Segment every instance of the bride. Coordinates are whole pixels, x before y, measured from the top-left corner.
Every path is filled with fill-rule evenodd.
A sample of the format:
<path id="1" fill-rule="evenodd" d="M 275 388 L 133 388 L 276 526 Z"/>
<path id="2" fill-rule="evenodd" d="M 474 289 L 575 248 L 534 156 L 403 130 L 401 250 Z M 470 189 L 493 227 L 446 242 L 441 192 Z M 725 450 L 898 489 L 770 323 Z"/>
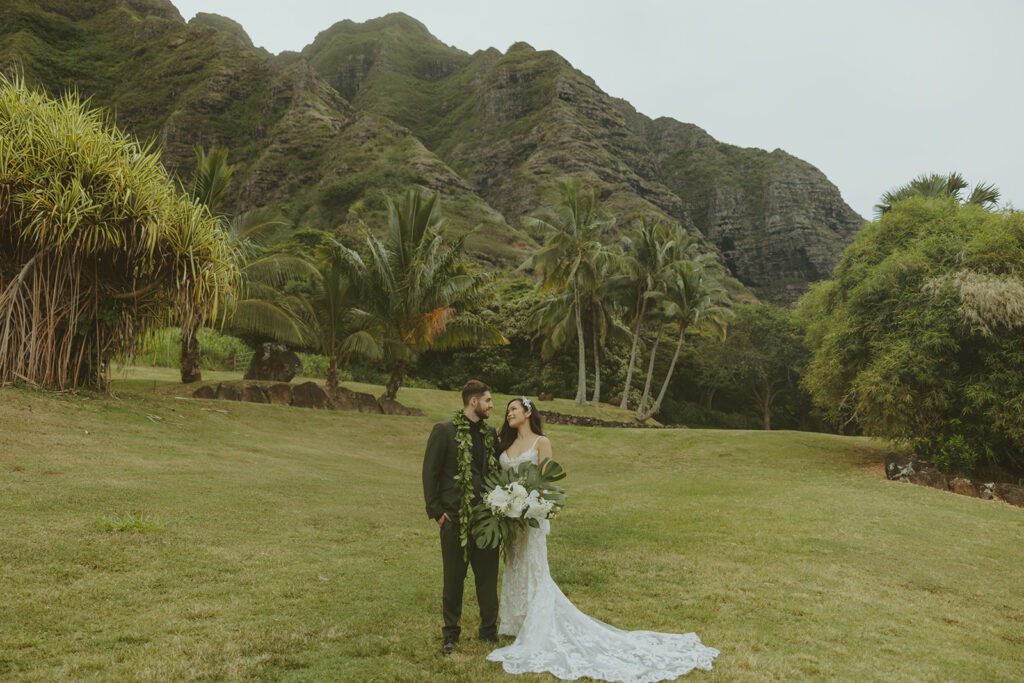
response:
<path id="1" fill-rule="evenodd" d="M 549 520 L 540 520 L 540 528 L 529 527 L 519 532 L 507 551 L 499 611 L 499 635 L 517 636 L 512 644 L 487 654 L 487 660 L 501 662 L 507 673 L 549 672 L 566 681 L 588 676 L 599 680 L 643 683 L 676 678 L 696 668 L 710 670 L 718 651 L 703 645 L 695 633 L 671 634 L 646 631 L 623 631 L 583 614 L 566 597 L 551 578 L 547 561 L 546 537 L 550 528 Z M 543 435 L 539 415 L 528 398 L 510 400 L 506 410 L 506 420 L 499 435 L 500 463 L 504 470 L 526 462 L 537 464 L 551 457 L 551 444 Z"/>

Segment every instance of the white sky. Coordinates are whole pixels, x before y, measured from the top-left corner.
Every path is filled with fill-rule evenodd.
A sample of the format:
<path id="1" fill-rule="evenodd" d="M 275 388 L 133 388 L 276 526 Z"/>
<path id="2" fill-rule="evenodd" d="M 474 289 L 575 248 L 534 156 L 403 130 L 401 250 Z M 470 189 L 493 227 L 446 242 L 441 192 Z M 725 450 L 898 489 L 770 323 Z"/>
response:
<path id="1" fill-rule="evenodd" d="M 623 98 L 649 117 L 667 116 L 701 126 L 721 142 L 770 150 L 778 147 L 817 166 L 837 185 L 848 203 L 867 219 L 881 193 L 922 173 L 960 171 L 970 183 L 989 181 L 1001 188 L 1004 201 L 1024 209 L 1024 89 L 1020 88 L 1024 59 L 1024 3 L 1017 0 L 845 0 L 633 0 L 624 3 L 605 0 L 289 0 L 172 0 L 187 21 L 200 11 L 222 14 L 241 23 L 255 43 L 273 52 L 301 49 L 337 20 L 363 21 L 398 10 L 416 18 L 442 41 L 469 52 L 493 46 L 503 51 L 516 40 L 559 53 L 611 95 Z"/>

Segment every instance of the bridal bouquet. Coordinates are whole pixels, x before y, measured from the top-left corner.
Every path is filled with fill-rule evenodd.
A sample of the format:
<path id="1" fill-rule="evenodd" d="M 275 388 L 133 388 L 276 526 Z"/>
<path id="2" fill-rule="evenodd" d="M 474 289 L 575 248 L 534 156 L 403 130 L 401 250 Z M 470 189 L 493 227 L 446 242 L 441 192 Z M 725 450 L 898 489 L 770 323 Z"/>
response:
<path id="1" fill-rule="evenodd" d="M 552 518 L 563 506 L 567 496 L 562 488 L 553 484 L 565 477 L 566 473 L 558 463 L 549 459 L 538 465 L 524 463 L 517 468 L 493 472 L 484 479 L 484 495 L 474 509 L 472 533 L 478 547 L 483 548 L 505 547 L 513 541 L 518 531 L 528 526 L 539 527 L 539 520 Z"/>

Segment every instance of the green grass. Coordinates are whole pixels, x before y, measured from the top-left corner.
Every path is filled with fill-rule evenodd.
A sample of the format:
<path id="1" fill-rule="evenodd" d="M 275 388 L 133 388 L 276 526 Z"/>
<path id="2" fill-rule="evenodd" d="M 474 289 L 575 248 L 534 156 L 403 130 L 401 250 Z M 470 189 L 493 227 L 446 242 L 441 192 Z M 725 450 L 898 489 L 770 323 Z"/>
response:
<path id="1" fill-rule="evenodd" d="M 429 409 L 429 418 L 404 418 L 184 399 L 164 370 L 147 367 L 115 382 L 114 396 L 62 395 L 6 387 L 0 392 L 0 678 L 7 680 L 276 680 L 473 681 L 506 680 L 498 665 L 485 661 L 486 645 L 468 637 L 450 658 L 440 657 L 440 563 L 436 530 L 423 512 L 419 469 L 430 422 L 456 408 L 457 394 L 403 388 L 399 399 Z M 880 444 L 864 439 L 794 432 L 556 428 L 549 428 L 556 456 L 568 471 L 569 505 L 553 526 L 548 552 L 554 579 L 584 612 L 623 628 L 695 632 L 722 652 L 711 673 L 695 672 L 688 679 L 1013 680 L 1019 676 L 1024 624 L 1022 509 L 883 480 Z M 472 588 L 467 590 L 464 626 L 469 636 L 478 622 Z M 159 521 L 159 528 L 135 528 L 130 519 Z M 104 528 L 102 518 L 129 527 L 127 532 Z M 521 676 L 517 681 L 554 680 L 546 676 Z"/>

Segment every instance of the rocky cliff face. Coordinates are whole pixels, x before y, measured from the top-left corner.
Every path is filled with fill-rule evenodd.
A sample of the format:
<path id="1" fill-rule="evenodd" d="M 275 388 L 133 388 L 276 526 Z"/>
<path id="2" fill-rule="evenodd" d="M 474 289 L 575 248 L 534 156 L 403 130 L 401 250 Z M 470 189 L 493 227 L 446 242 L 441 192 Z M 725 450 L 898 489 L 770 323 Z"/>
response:
<path id="1" fill-rule="evenodd" d="M 117 124 L 145 140 L 156 140 L 169 171 L 188 181 L 195 166 L 194 145 L 224 145 L 230 149 L 229 162 L 237 166 L 225 209 L 236 212 L 262 206 L 276 206 L 300 226 L 329 230 L 352 227 L 354 210 L 372 224 L 384 215 L 384 193 L 395 195 L 414 184 L 443 193 L 451 230 L 463 234 L 481 226 L 467 241 L 470 251 L 482 261 L 517 266 L 531 240 L 507 224 L 503 216 L 486 204 L 451 168 L 430 151 L 407 129 L 375 113 L 355 109 L 302 59 L 280 59 L 253 45 L 238 25 L 222 17 L 202 14 L 186 24 L 171 3 L 160 0 L 53 1 L 42 7 L 27 0 L 16 0 L 0 9 L 0 70 L 24 74 L 27 80 L 55 95 L 74 89 L 110 110 Z"/>
<path id="2" fill-rule="evenodd" d="M 348 22 L 320 35 L 306 53 L 312 67 L 333 83 L 351 93 L 352 101 L 409 127 L 433 151 L 454 168 L 473 190 L 512 221 L 544 202 L 555 180 L 574 174 L 600 187 L 603 199 L 624 224 L 636 213 L 657 213 L 692 228 L 719 253 L 733 275 L 763 298 L 783 302 L 794 300 L 811 281 L 826 278 L 862 221 L 823 174 L 812 166 L 780 150 L 745 149 L 720 143 L 699 127 L 666 118 L 653 120 L 635 111 L 627 102 L 610 97 L 553 51 L 536 51 L 524 42 L 513 45 L 503 54 L 494 49 L 469 55 L 440 43 L 405 15 L 392 15 L 359 26 Z M 353 63 L 372 64 L 355 78 L 339 79 L 338 74 L 351 74 Z"/>
<path id="3" fill-rule="evenodd" d="M 743 149 L 718 142 L 699 127 L 665 118 L 652 120 L 607 94 L 557 54 L 517 43 L 503 53 L 491 48 L 471 55 L 442 43 L 413 18 L 398 13 L 360 24 L 344 20 L 324 31 L 300 54 L 272 55 L 254 47 L 237 22 L 203 13 L 187 24 L 167 0 L 52 0 L 42 7 L 29 0 L 11 0 L 0 8 L 0 69 L 21 69 L 28 80 L 56 94 L 72 87 L 112 110 L 119 124 L 145 139 L 157 139 L 169 169 L 187 179 L 194 165 L 193 144 L 226 144 L 237 167 L 229 208 L 236 211 L 263 205 L 275 205 L 304 227 L 331 229 L 350 224 L 355 211 L 371 222 L 383 216 L 383 196 L 416 184 L 443 193 L 453 230 L 464 233 L 480 223 L 467 242 L 478 259 L 505 265 L 518 264 L 532 241 L 515 227 L 521 216 L 547 200 L 555 182 L 573 174 L 596 186 L 622 226 L 638 213 L 654 213 L 685 224 L 719 253 L 734 276 L 763 298 L 792 301 L 811 281 L 827 277 L 861 221 L 818 169 L 779 150 Z"/>

